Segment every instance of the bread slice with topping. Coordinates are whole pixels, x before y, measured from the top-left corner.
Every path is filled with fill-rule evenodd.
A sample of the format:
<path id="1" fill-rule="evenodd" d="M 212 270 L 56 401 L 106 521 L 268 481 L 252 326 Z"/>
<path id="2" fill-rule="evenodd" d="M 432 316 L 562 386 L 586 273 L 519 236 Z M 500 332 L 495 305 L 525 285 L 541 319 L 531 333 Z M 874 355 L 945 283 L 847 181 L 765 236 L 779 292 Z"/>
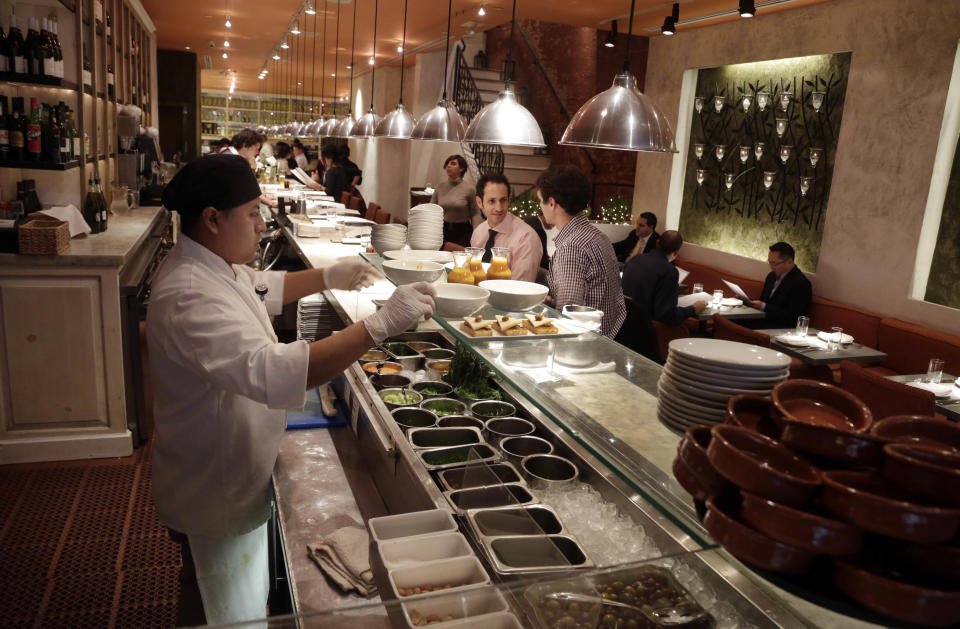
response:
<path id="1" fill-rule="evenodd" d="M 535 334 L 540 335 L 559 334 L 559 329 L 553 323 L 553 319 L 545 316 L 542 312 L 534 314 L 527 314 L 523 324 L 526 328 Z"/>
<path id="2" fill-rule="evenodd" d="M 513 318 L 508 315 L 496 315 L 496 322 L 494 326 L 500 333 L 509 336 L 514 336 L 527 335 L 528 331 L 523 326 L 521 320 Z"/>

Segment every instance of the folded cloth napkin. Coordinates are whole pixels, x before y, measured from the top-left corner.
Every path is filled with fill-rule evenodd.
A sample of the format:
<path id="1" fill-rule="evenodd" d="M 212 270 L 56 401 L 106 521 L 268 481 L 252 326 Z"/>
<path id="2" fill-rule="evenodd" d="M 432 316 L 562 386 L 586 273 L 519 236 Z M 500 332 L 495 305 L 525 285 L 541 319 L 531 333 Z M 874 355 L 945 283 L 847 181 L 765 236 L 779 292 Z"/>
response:
<path id="1" fill-rule="evenodd" d="M 66 222 L 69 224 L 70 234 L 71 238 L 83 233 L 91 233 L 92 230 L 81 213 L 74 205 L 70 204 L 65 206 L 58 206 L 52 207 L 46 210 L 41 210 L 42 213 Z"/>
<path id="2" fill-rule="evenodd" d="M 358 526 L 348 526 L 336 530 L 324 540 L 308 545 L 308 554 L 329 577 L 345 592 L 353 590 L 366 597 L 376 595 L 378 591 L 369 562 L 369 537 L 366 530 Z"/>

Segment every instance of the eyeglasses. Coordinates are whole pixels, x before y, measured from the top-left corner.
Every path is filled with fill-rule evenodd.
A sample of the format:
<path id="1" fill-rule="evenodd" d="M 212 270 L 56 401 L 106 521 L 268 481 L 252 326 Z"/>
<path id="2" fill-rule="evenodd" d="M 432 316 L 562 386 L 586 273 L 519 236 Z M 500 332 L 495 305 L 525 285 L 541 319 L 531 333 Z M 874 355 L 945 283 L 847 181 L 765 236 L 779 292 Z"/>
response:
<path id="1" fill-rule="evenodd" d="M 787 262 L 789 260 L 785 258 L 782 258 L 775 261 L 773 260 L 769 260 L 768 258 L 768 262 L 769 266 L 774 267 L 778 266 Z"/>

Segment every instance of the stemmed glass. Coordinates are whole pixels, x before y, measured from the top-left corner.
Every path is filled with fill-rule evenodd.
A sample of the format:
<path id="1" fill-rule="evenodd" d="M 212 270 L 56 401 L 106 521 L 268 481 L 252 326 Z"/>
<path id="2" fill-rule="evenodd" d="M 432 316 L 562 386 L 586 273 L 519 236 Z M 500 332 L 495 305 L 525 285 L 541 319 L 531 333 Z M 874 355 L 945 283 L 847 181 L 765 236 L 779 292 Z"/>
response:
<path id="1" fill-rule="evenodd" d="M 822 155 L 823 149 L 821 148 L 809 148 L 809 157 L 811 166 L 815 168 L 820 159 Z"/>
<path id="2" fill-rule="evenodd" d="M 695 110 L 698 114 L 702 112 L 704 105 L 704 97 L 700 96 L 696 96 L 694 100 L 694 104 Z"/>
<path id="3" fill-rule="evenodd" d="M 721 162 L 724 158 L 726 153 L 727 145 L 715 145 L 715 155 L 718 162 Z"/>
<path id="4" fill-rule="evenodd" d="M 714 97 L 714 108 L 717 114 L 721 114 L 726 102 L 726 96 L 718 95 Z"/>
<path id="5" fill-rule="evenodd" d="M 749 159 L 751 148 L 750 146 L 741 146 L 740 148 L 739 155 L 741 163 L 746 164 Z"/>
<path id="6" fill-rule="evenodd" d="M 776 120 L 776 132 L 778 137 L 782 138 L 784 134 L 787 129 L 788 123 L 788 119 L 779 117 Z"/>
<path id="7" fill-rule="evenodd" d="M 825 96 L 825 92 L 815 91 L 811 93 L 811 105 L 815 112 L 819 113 L 823 105 Z"/>
<path id="8" fill-rule="evenodd" d="M 782 145 L 780 149 L 780 158 L 782 163 L 786 164 L 790 158 L 792 153 L 792 146 L 788 145 Z"/>
<path id="9" fill-rule="evenodd" d="M 806 196 L 814 180 L 814 177 L 805 176 L 800 178 L 800 190 L 802 196 Z"/>
<path id="10" fill-rule="evenodd" d="M 764 111 L 769 103 L 770 97 L 770 93 L 765 91 L 757 92 L 757 105 L 760 111 Z"/>
<path id="11" fill-rule="evenodd" d="M 765 189 L 769 190 L 772 186 L 777 174 L 776 171 L 764 171 L 763 176 L 763 184 Z"/>

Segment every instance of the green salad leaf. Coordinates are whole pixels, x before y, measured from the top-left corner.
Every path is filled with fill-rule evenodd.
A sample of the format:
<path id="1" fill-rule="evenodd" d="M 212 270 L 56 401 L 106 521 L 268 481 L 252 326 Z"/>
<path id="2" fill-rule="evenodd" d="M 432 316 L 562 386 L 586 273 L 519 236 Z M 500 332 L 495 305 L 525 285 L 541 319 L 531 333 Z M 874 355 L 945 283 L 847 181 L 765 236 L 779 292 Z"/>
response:
<path id="1" fill-rule="evenodd" d="M 462 344 L 458 343 L 447 374 L 443 376 L 443 380 L 454 386 L 456 394 L 462 397 L 472 399 L 501 399 L 500 391 L 494 387 L 491 379 L 492 373 L 486 365 L 481 360 Z"/>

